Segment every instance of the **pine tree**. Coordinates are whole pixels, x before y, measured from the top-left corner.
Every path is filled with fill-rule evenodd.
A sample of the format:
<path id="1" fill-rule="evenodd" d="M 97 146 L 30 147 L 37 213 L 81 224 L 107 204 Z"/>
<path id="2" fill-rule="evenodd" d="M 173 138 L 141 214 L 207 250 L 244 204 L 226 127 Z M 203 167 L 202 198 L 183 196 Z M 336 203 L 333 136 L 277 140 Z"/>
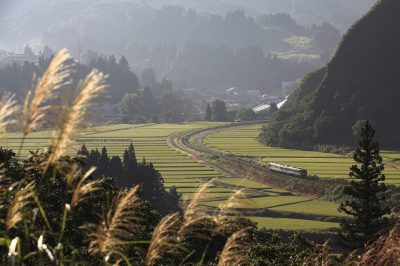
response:
<path id="1" fill-rule="evenodd" d="M 116 178 L 118 182 L 118 180 L 121 176 L 123 172 L 122 162 L 119 156 L 112 156 L 109 163 L 109 176 L 112 177 Z"/>
<path id="2" fill-rule="evenodd" d="M 85 144 L 83 144 L 80 150 L 78 150 L 77 154 L 81 156 L 83 156 L 87 158 L 88 158 L 90 153 Z"/>
<path id="3" fill-rule="evenodd" d="M 123 157 L 123 175 L 122 179 L 120 183 L 123 186 L 130 187 L 134 182 L 133 178 L 134 178 L 137 172 L 138 165 L 134 148 L 132 142 L 127 150 L 126 148 Z"/>
<path id="4" fill-rule="evenodd" d="M 339 207 L 339 211 L 352 217 L 342 221 L 340 234 L 343 246 L 347 248 L 361 248 L 368 242 L 377 238 L 379 231 L 388 226 L 388 219 L 384 216 L 390 213 L 390 209 L 385 203 L 385 199 L 384 192 L 387 190 L 384 183 L 385 177 L 383 173 L 384 167 L 380 154 L 379 145 L 374 139 L 375 131 L 367 120 L 361 132 L 361 139 L 359 143 L 359 147 L 355 150 L 353 157 L 357 165 L 353 165 L 350 169 L 350 185 L 344 188 L 343 193 L 346 200 Z"/>
<path id="5" fill-rule="evenodd" d="M 224 102 L 219 100 L 216 100 L 213 105 L 212 114 L 213 115 L 212 119 L 213 121 L 222 122 L 227 121 L 227 115 L 226 106 Z"/>
<path id="6" fill-rule="evenodd" d="M 100 153 L 97 148 L 96 150 L 91 150 L 88 157 L 87 158 L 87 163 L 88 168 L 93 167 L 97 167 L 100 157 Z M 98 169 L 91 175 L 96 178 L 100 176 Z"/>
<path id="7" fill-rule="evenodd" d="M 121 66 L 123 70 L 128 71 L 130 70 L 128 61 L 127 60 L 125 56 L 122 56 L 119 61 L 120 62 L 118 62 L 120 66 Z"/>
<path id="8" fill-rule="evenodd" d="M 103 147 L 101 153 L 100 157 L 98 161 L 97 171 L 100 176 L 108 176 L 109 163 L 109 159 L 108 154 L 106 147 Z"/>
<path id="9" fill-rule="evenodd" d="M 100 153 L 97 148 L 96 150 L 91 150 L 87 159 L 88 163 L 88 166 L 92 166 L 97 167 L 99 158 L 100 158 Z"/>
<path id="10" fill-rule="evenodd" d="M 207 121 L 211 121 L 212 119 L 212 113 L 210 104 L 207 104 L 205 115 L 205 116 L 204 120 Z"/>
<path id="11" fill-rule="evenodd" d="M 125 150 L 123 158 L 123 167 L 126 168 L 133 167 L 137 167 L 137 165 L 138 165 L 136 156 L 135 151 L 133 144 L 134 143 L 131 143 L 128 149 Z"/>

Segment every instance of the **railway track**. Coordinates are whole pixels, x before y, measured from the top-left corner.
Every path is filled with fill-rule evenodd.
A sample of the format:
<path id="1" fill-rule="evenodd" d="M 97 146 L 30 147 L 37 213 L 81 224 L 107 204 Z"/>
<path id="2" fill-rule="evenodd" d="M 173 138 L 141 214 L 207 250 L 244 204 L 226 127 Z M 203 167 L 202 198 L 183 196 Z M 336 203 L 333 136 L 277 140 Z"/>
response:
<path id="1" fill-rule="evenodd" d="M 173 148 L 181 151 L 192 156 L 213 168 L 217 169 L 231 177 L 243 178 L 243 173 L 238 172 L 234 167 L 226 167 L 226 164 L 237 166 L 249 172 L 257 172 L 257 178 L 249 178 L 255 181 L 277 188 L 284 189 L 294 193 L 314 198 L 319 198 L 329 191 L 332 187 L 338 184 L 336 181 L 324 180 L 313 177 L 304 178 L 273 172 L 265 165 L 261 165 L 253 159 L 245 158 L 209 147 L 203 144 L 203 140 L 210 134 L 230 128 L 263 123 L 264 121 L 254 121 L 256 122 L 234 123 L 226 125 L 209 128 L 194 130 L 187 132 L 174 134 L 168 137 L 168 144 Z M 212 159 L 208 159 L 208 157 L 214 157 L 220 159 L 223 163 Z M 300 182 L 292 187 L 289 183 L 294 183 Z"/>
<path id="2" fill-rule="evenodd" d="M 254 169 L 258 171 L 265 172 L 269 174 L 279 175 L 274 172 L 270 171 L 268 167 L 259 164 L 253 160 L 246 159 L 215 149 L 208 147 L 203 144 L 203 139 L 209 135 L 218 131 L 224 130 L 230 128 L 258 124 L 265 122 L 266 121 L 257 121 L 255 122 L 235 123 L 227 125 L 210 128 L 196 130 L 185 133 L 182 135 L 177 134 L 173 135 L 169 142 L 175 148 L 192 154 L 193 155 L 203 154 L 211 156 L 215 156 L 231 163 Z M 195 137 L 196 145 L 190 144 L 190 139 Z M 287 175 L 278 174 L 284 177 Z"/>
<path id="3" fill-rule="evenodd" d="M 186 133 L 179 133 L 171 135 L 168 140 L 169 145 L 176 149 L 177 149 L 196 157 L 200 155 L 215 156 L 227 162 L 251 169 L 254 169 L 261 172 L 266 173 L 269 175 L 277 175 L 285 177 L 285 175 L 278 174 L 269 170 L 267 166 L 260 165 L 256 162 L 249 159 L 247 160 L 219 150 L 208 147 L 203 144 L 203 139 L 212 133 L 230 128 L 263 123 L 264 121 L 258 121 L 256 122 L 252 122 L 236 123 L 210 128 L 194 130 Z M 226 173 L 231 177 L 242 177 L 242 175 L 227 169 L 221 165 L 220 165 L 203 158 L 202 159 L 205 163 Z M 196 141 L 196 145 L 190 143 L 190 139 L 194 137 Z"/>

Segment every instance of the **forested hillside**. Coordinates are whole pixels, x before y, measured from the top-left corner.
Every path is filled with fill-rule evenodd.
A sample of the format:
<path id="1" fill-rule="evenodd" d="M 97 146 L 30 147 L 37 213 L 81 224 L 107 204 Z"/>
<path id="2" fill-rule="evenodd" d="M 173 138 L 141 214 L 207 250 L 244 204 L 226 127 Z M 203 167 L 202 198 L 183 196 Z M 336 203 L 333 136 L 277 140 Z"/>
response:
<path id="1" fill-rule="evenodd" d="M 253 16 L 242 10 L 236 10 L 221 14 L 206 14 L 176 6 L 167 6 L 156 8 L 144 3 L 97 1 L 55 1 L 48 4 L 40 0 L 36 0 L 37 6 L 28 5 L 6 16 L 0 16 L 0 34 L 4 37 L 0 41 L 0 48 L 8 47 L 10 51 L 21 50 L 28 42 L 36 53 L 46 45 L 56 50 L 66 47 L 78 61 L 89 64 L 92 59 L 96 59 L 102 54 L 108 55 L 112 54 L 119 58 L 125 55 L 133 70 L 138 73 L 147 68 L 153 68 L 158 78 L 166 78 L 185 85 L 190 88 L 207 88 L 224 90 L 233 87 L 263 90 L 280 89 L 282 81 L 293 81 L 319 66 L 328 59 L 333 52 L 341 36 L 340 31 L 328 23 L 314 24 L 307 27 L 298 24 L 290 15 L 282 13 Z"/>
<path id="2" fill-rule="evenodd" d="M 306 24 L 319 23 L 327 21 L 344 30 L 356 19 L 366 12 L 376 0 L 277 0 L 207 0 L 148 0 L 144 1 L 140 0 L 97 0 L 95 1 L 75 1 L 84 3 L 99 2 L 112 2 L 116 3 L 121 2 L 134 3 L 145 3 L 152 7 L 159 8 L 166 5 L 176 5 L 197 10 L 201 12 L 214 13 L 224 13 L 231 10 L 242 9 L 254 15 L 259 15 L 265 13 L 278 13 L 282 12 L 289 13 L 298 21 L 302 24 Z M 2 0 L 3 4 L 5 8 L 14 12 L 22 9 L 26 10 L 38 4 L 49 3 L 65 2 L 65 0 L 20 0 L 16 1 L 12 0 Z M 11 5 L 5 5 L 12 2 L 19 3 L 18 8 L 11 10 Z M 0 9 L 0 18 L 3 12 Z"/>
<path id="3" fill-rule="evenodd" d="M 233 8 L 235 9 L 240 8 L 256 14 L 265 13 L 289 12 L 295 19 L 304 24 L 318 23 L 322 21 L 328 21 L 343 30 L 350 26 L 353 21 L 365 13 L 376 0 L 278 0 L 223 0 L 219 1 L 211 0 L 194 0 L 190 1 L 184 0 L 174 0 L 176 4 L 208 12 L 216 10 L 222 12 Z M 170 0 L 148 0 L 148 2 L 154 5 L 171 4 Z"/>
<path id="4" fill-rule="evenodd" d="M 306 76 L 301 84 L 289 99 L 286 105 L 278 112 L 274 116 L 271 122 L 267 124 L 260 136 L 262 142 L 269 145 L 309 147 L 316 144 L 332 144 L 351 145 L 355 143 L 355 137 L 359 132 L 359 128 L 363 120 L 369 119 L 377 130 L 377 135 L 384 147 L 400 147 L 400 122 L 396 115 L 400 112 L 400 80 L 398 75 L 400 67 L 400 19 L 398 15 L 400 11 L 400 2 L 396 0 L 382 0 L 366 15 L 352 27 L 343 39 L 333 59 L 323 68 Z"/>

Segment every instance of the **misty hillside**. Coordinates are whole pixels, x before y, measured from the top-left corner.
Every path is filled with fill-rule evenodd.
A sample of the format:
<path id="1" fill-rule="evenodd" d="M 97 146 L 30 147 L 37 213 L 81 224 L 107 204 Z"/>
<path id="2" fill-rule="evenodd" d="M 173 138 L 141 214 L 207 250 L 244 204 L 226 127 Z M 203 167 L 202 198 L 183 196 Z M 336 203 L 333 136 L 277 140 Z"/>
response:
<path id="1" fill-rule="evenodd" d="M 146 68 L 154 68 L 158 77 L 174 80 L 191 88 L 227 89 L 233 87 L 266 91 L 280 89 L 282 81 L 295 81 L 309 71 L 318 67 L 329 59 L 340 39 L 340 31 L 329 23 L 314 24 L 306 27 L 299 24 L 289 14 L 281 13 L 273 14 L 251 15 L 249 11 L 237 10 L 232 5 L 233 11 L 221 14 L 204 13 L 178 6 L 159 6 L 150 3 L 130 1 L 55 1 L 35 0 L 24 5 L 9 5 L 9 15 L 3 13 L 0 23 L 0 32 L 4 38 L 0 42 L 0 48 L 21 51 L 27 43 L 37 52 L 47 45 L 54 51 L 66 47 L 78 59 L 88 64 L 102 54 L 106 55 L 125 56 L 134 70 L 139 73 Z"/>
<path id="2" fill-rule="evenodd" d="M 280 1 L 272 0 L 145 0 L 123 0 L 106 1 L 76 1 L 76 4 L 91 4 L 95 2 L 111 2 L 115 3 L 120 2 L 140 4 L 146 3 L 150 6 L 159 8 L 166 5 L 178 5 L 187 8 L 195 9 L 200 12 L 215 13 L 225 13 L 232 10 L 243 9 L 254 15 L 285 12 L 291 15 L 302 24 L 320 23 L 326 21 L 330 22 L 342 30 L 346 30 L 353 22 L 367 11 L 375 1 L 373 0 L 278 0 Z M 45 0 L 21 0 L 17 1 L 7 0 L 3 0 L 3 5 L 9 10 L 15 11 L 20 10 L 31 11 L 41 5 L 48 5 L 51 3 L 61 3 L 66 0 L 57 0 L 53 1 Z M 14 5 L 14 9 L 10 8 Z M 2 12 L 0 10 L 0 17 Z"/>
<path id="3" fill-rule="evenodd" d="M 359 132 L 359 127 L 364 119 L 369 119 L 377 130 L 378 137 L 384 147 L 399 147 L 400 124 L 397 116 L 400 111 L 400 82 L 398 73 L 400 68 L 400 19 L 398 15 L 400 10 L 400 2 L 396 0 L 382 0 L 370 12 L 351 28 L 344 38 L 334 57 L 326 67 L 308 75 L 283 108 L 277 113 L 266 127 L 261 135 L 262 141 L 267 144 L 285 146 L 301 146 L 305 147 L 317 144 L 355 144 L 355 137 Z"/>
<path id="4" fill-rule="evenodd" d="M 258 16 L 263 14 L 280 13 L 284 12 L 289 14 L 302 25 L 309 25 L 316 23 L 329 22 L 343 31 L 370 8 L 374 1 L 370 0 L 311 0 L 285 0 L 281 1 L 271 0 L 226 0 L 222 1 L 206 0 L 177 0 L 173 1 L 157 0 L 124 0 L 79 1 L 73 0 L 21 0 L 17 1 L 3 0 L 0 4 L 0 31 L 5 37 L 2 41 L 8 40 L 8 45 L 13 41 L 39 39 L 44 32 L 58 24 L 68 24 L 79 21 L 84 18 L 89 19 L 99 15 L 106 19 L 112 16 L 113 11 L 121 8 L 120 15 L 128 13 L 139 17 L 144 14 L 152 13 L 151 8 L 161 8 L 167 5 L 176 5 L 199 12 L 224 14 L 229 11 L 242 9 L 253 16 Z M 131 14 L 132 7 L 140 8 L 138 14 Z"/>
<path id="5" fill-rule="evenodd" d="M 322 23 L 320 22 L 328 21 L 338 27 L 342 30 L 346 30 L 353 22 L 367 11 L 375 1 L 371 0 L 359 1 L 361 0 L 278 0 L 217 0 L 191 0 L 193 1 L 181 0 L 170 1 L 162 0 L 148 0 L 149 3 L 159 6 L 165 4 L 176 4 L 202 11 L 209 12 L 225 12 L 229 10 L 240 8 L 255 14 L 284 12 L 290 14 L 298 21 L 303 24 Z"/>

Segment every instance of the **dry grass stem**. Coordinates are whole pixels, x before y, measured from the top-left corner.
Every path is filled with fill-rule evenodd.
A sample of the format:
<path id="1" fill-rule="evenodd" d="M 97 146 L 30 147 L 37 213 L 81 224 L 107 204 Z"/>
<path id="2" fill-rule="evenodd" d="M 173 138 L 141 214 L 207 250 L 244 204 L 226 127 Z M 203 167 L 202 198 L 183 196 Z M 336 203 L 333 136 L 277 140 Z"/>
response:
<path id="1" fill-rule="evenodd" d="M 246 255 L 247 250 L 249 249 L 251 244 L 249 230 L 250 232 L 250 228 L 245 228 L 231 235 L 228 239 L 223 249 L 219 259 L 218 266 L 237 265 L 249 265 L 250 263 Z"/>
<path id="2" fill-rule="evenodd" d="M 34 190 L 35 186 L 34 187 L 34 182 L 32 182 L 23 187 L 16 193 L 11 205 L 8 210 L 6 220 L 6 230 L 8 230 L 14 227 L 23 219 L 24 215 L 24 208 L 31 204 Z"/>
<path id="3" fill-rule="evenodd" d="M 15 95 L 10 93 L 4 93 L 0 101 L 0 134 L 5 134 L 7 131 L 7 126 L 11 125 L 11 124 L 15 123 L 13 116 L 18 112 L 19 108 L 15 100 Z"/>
<path id="4" fill-rule="evenodd" d="M 94 105 L 94 100 L 98 98 L 104 94 L 106 87 L 107 89 L 106 80 L 107 76 L 97 70 L 93 70 L 79 86 L 77 94 L 71 106 L 70 107 L 64 105 L 60 114 L 57 127 L 53 135 L 53 141 L 51 145 L 52 152 L 46 165 L 51 165 L 61 157 L 65 152 L 66 148 L 73 144 L 74 135 L 85 120 L 88 108 Z"/>
<path id="5" fill-rule="evenodd" d="M 156 261 L 160 258 L 166 253 L 171 251 L 178 252 L 179 250 L 175 248 L 178 244 L 177 237 L 177 233 L 180 227 L 181 223 L 180 213 L 176 213 L 174 214 L 168 215 L 163 218 L 157 226 L 153 234 L 150 246 L 149 247 L 146 258 L 146 265 L 154 265 Z"/>
<path id="6" fill-rule="evenodd" d="M 25 97 L 24 104 L 21 116 L 19 119 L 20 130 L 24 136 L 41 127 L 42 124 L 49 118 L 48 115 L 55 100 L 58 96 L 58 90 L 66 86 L 70 85 L 71 81 L 70 77 L 72 73 L 73 64 L 67 64 L 71 57 L 67 50 L 63 49 L 55 55 L 55 56 L 44 74 L 37 84 L 34 91 L 29 91 Z"/>
<path id="7" fill-rule="evenodd" d="M 362 254 L 354 261 L 354 257 L 346 262 L 350 263 L 349 264 L 362 266 L 373 265 L 380 265 L 385 266 L 400 265 L 400 219 L 389 233 L 382 236 L 376 241 L 366 248 L 365 252 Z"/>
<path id="8" fill-rule="evenodd" d="M 138 194 L 139 187 L 137 186 L 130 189 L 126 194 L 120 193 L 110 211 L 106 215 L 101 223 L 102 224 L 89 224 L 82 227 L 88 231 L 87 234 L 89 241 L 89 253 L 100 254 L 104 256 L 113 251 L 117 250 L 123 246 L 124 242 L 131 240 L 134 235 L 135 230 L 136 230 L 145 223 L 146 219 L 139 213 L 135 210 L 140 206 L 142 202 Z"/>
<path id="9" fill-rule="evenodd" d="M 247 198 L 246 197 L 246 196 L 243 189 L 239 189 L 241 190 L 236 190 L 234 194 L 232 194 L 228 200 L 224 203 L 220 205 L 219 206 L 219 214 L 220 218 L 226 216 L 228 212 L 232 211 L 232 208 L 239 206 L 239 204 L 238 200 Z"/>
<path id="10" fill-rule="evenodd" d="M 190 202 L 185 211 L 185 220 L 191 219 L 190 218 L 190 217 L 196 215 L 196 213 L 198 210 L 198 206 L 201 201 L 204 200 L 208 189 L 211 187 L 212 187 L 214 180 L 210 180 L 210 181 L 206 183 L 199 187 L 193 198 Z"/>
<path id="11" fill-rule="evenodd" d="M 215 231 L 218 226 L 217 222 L 215 218 L 205 213 L 198 213 L 196 218 L 192 217 L 191 219 L 185 220 L 183 224 L 178 233 L 178 239 L 183 242 L 188 241 L 189 239 L 200 240 L 198 239 L 205 240 L 211 240 L 214 235 Z"/>
<path id="12" fill-rule="evenodd" d="M 73 209 L 74 208 L 81 202 L 86 198 L 93 192 L 101 189 L 100 187 L 100 183 L 98 180 L 90 182 L 85 184 L 85 182 L 91 175 L 96 169 L 97 168 L 93 167 L 87 171 L 79 181 L 75 188 L 74 188 L 70 205 Z"/>

